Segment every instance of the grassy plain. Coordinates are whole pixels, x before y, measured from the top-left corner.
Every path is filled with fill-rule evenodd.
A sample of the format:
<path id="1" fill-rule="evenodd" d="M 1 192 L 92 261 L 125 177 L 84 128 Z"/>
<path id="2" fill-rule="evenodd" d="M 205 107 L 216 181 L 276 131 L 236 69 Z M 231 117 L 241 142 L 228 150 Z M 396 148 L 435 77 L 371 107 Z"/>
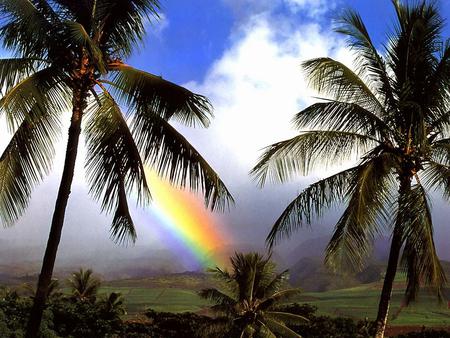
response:
<path id="1" fill-rule="evenodd" d="M 211 287 L 210 280 L 195 276 L 175 276 L 136 280 L 127 280 L 111 282 L 102 288 L 101 292 L 119 292 L 124 294 L 128 313 L 131 316 L 150 308 L 157 311 L 178 312 L 190 311 L 196 312 L 206 308 L 210 304 L 197 296 L 197 291 L 204 287 Z M 342 316 L 357 319 L 374 318 L 378 304 L 378 299 L 381 287 L 380 283 L 373 283 L 352 288 L 322 292 L 306 292 L 293 301 L 300 303 L 309 303 L 318 307 L 318 314 L 334 316 Z M 450 325 L 450 311 L 447 307 L 447 303 L 439 304 L 434 295 L 425 291 L 420 294 L 418 302 L 398 312 L 400 308 L 404 284 L 399 279 L 393 294 L 393 300 L 391 308 L 391 325 L 409 325 L 446 326 Z"/>

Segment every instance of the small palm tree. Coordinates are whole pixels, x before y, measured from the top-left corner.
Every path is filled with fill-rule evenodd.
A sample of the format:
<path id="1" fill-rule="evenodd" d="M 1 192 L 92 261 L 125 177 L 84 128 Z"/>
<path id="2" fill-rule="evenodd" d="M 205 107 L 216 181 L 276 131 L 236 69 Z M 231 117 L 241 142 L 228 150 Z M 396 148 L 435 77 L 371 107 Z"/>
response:
<path id="1" fill-rule="evenodd" d="M 382 56 L 375 47 L 360 16 L 354 11 L 346 11 L 340 20 L 337 31 L 345 35 L 357 58 L 357 73 L 331 58 L 319 58 L 304 62 L 304 68 L 313 88 L 330 97 L 323 102 L 316 103 L 297 114 L 293 121 L 300 134 L 294 138 L 274 144 L 267 149 L 252 172 L 262 185 L 269 179 L 284 182 L 299 173 L 306 175 L 319 166 L 335 165 L 344 161 L 360 159 L 356 165 L 312 184 L 297 196 L 288 206 L 275 223 L 267 239 L 270 246 L 305 224 L 310 224 L 328 208 L 343 202 L 347 207 L 339 220 L 326 250 L 326 263 L 333 268 L 344 265 L 361 268 L 365 259 L 370 253 L 375 236 L 387 229 L 392 233 L 390 252 L 376 322 L 376 337 L 383 337 L 387 321 L 393 283 L 400 258 L 407 277 L 406 302 L 414 300 L 422 282 L 434 286 L 439 297 L 446 278 L 435 249 L 428 191 L 440 191 L 447 201 L 450 197 L 450 40 L 445 41 L 441 36 L 444 23 L 435 4 L 422 1 L 410 5 L 394 0 L 393 4 L 397 15 L 397 23 Z"/>
<path id="2" fill-rule="evenodd" d="M 57 279 L 52 279 L 50 284 L 48 290 L 47 298 L 57 298 L 62 296 L 63 295 L 60 289 L 59 280 Z M 33 285 L 29 283 L 25 283 L 24 285 L 23 283 L 23 289 L 25 290 L 26 294 L 30 296 L 33 299 L 36 293 L 36 289 Z"/>
<path id="3" fill-rule="evenodd" d="M 98 291 L 101 285 L 101 280 L 98 278 L 93 276 L 93 272 L 91 269 L 85 270 L 81 268 L 76 272 L 72 273 L 71 277 L 67 279 L 67 283 L 71 289 L 71 294 L 72 298 L 81 301 L 86 301 L 95 302 Z"/>
<path id="4" fill-rule="evenodd" d="M 228 292 L 224 292 L 214 288 L 203 290 L 199 293 L 201 297 L 216 303 L 211 309 L 228 317 L 233 321 L 231 333 L 238 331 L 239 337 L 276 337 L 276 333 L 286 337 L 301 337 L 289 328 L 285 324 L 296 324 L 308 319 L 298 315 L 277 311 L 276 307 L 283 301 L 299 293 L 299 289 L 279 290 L 287 276 L 287 270 L 275 275 L 275 266 L 270 260 L 270 256 L 265 258 L 256 252 L 247 254 L 237 253 L 231 259 L 232 271 L 231 273 L 218 267 L 212 271 L 218 279 L 224 282 Z"/>
<path id="5" fill-rule="evenodd" d="M 106 313 L 110 314 L 112 316 L 121 316 L 126 314 L 126 311 L 124 305 L 124 299 L 122 295 L 119 293 L 113 292 L 107 295 L 99 301 L 99 305 L 104 309 Z"/>
<path id="6" fill-rule="evenodd" d="M 127 196 L 134 190 L 141 205 L 146 205 L 151 197 L 143 166 L 148 165 L 175 184 L 201 191 L 205 197 L 205 203 L 213 209 L 225 208 L 232 199 L 223 182 L 198 152 L 169 122 L 175 120 L 189 126 L 207 126 L 212 115 L 210 103 L 206 98 L 152 74 L 134 68 L 124 62 L 145 35 L 145 21 L 158 18 L 159 0 L 0 0 L 0 40 L 13 57 L 0 60 L 0 113 L 5 116 L 13 136 L 0 158 L 0 219 L 7 225 L 12 224 L 26 209 L 33 189 L 51 169 L 55 144 L 60 133 L 62 117 L 70 111 L 71 115 L 65 159 L 47 244 L 27 331 L 27 338 L 34 337 L 39 328 L 60 240 L 74 173 L 81 130 L 83 126 L 87 145 L 86 169 L 91 194 L 101 202 L 104 211 L 113 213 L 111 236 L 119 242 L 135 241 L 137 235 L 129 209 Z"/>

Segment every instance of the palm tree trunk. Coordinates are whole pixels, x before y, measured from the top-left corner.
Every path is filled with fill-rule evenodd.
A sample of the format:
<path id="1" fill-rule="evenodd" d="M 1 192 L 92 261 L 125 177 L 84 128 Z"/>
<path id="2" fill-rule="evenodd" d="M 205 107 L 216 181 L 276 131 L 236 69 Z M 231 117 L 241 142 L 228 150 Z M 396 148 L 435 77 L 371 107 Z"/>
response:
<path id="1" fill-rule="evenodd" d="M 50 232 L 39 278 L 37 289 L 26 332 L 26 338 L 36 337 L 38 333 L 53 272 L 57 251 L 61 236 L 64 220 L 66 208 L 71 190 L 77 154 L 83 111 L 86 105 L 87 90 L 82 86 L 73 89 L 73 108 L 69 133 L 63 172 L 56 201 L 55 208 L 53 215 Z"/>
<path id="2" fill-rule="evenodd" d="M 388 318 L 390 304 L 392 293 L 393 284 L 397 270 L 400 253 L 403 242 L 403 233 L 402 220 L 400 215 L 398 215 L 394 229 L 386 272 L 379 304 L 378 313 L 375 323 L 376 330 L 375 334 L 375 338 L 384 338 L 384 335 Z M 398 207 L 400 211 L 404 204 L 403 200 L 405 195 L 411 188 L 411 180 L 408 176 L 401 179 L 399 194 Z"/>

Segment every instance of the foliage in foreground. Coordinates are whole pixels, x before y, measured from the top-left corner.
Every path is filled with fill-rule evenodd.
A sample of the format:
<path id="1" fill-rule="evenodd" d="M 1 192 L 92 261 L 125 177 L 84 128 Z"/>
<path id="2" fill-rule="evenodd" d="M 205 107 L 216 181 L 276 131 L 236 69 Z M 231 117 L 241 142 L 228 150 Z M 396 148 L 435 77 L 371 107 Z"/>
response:
<path id="1" fill-rule="evenodd" d="M 251 172 L 261 185 L 271 181 L 283 183 L 299 175 L 309 175 L 319 168 L 335 166 L 350 161 L 357 162 L 354 166 L 315 182 L 305 189 L 287 206 L 273 226 L 266 241 L 272 246 L 301 227 L 312 223 L 327 210 L 337 205 L 344 205 L 345 209 L 337 223 L 332 237 L 326 249 L 326 264 L 335 269 L 345 266 L 361 269 L 371 252 L 374 239 L 387 230 L 392 234 L 390 253 L 377 315 L 377 337 L 383 337 L 388 315 L 393 283 L 399 262 L 407 275 L 406 302 L 415 301 L 421 285 L 433 286 L 440 298 L 447 280 L 435 248 L 431 213 L 430 192 L 436 192 L 449 202 L 450 150 L 450 43 L 443 34 L 445 22 L 435 1 L 392 0 L 396 16 L 395 27 L 379 53 L 360 15 L 352 10 L 344 11 L 335 30 L 344 35 L 355 56 L 355 71 L 335 60 L 325 57 L 313 59 L 302 64 L 311 86 L 325 99 L 308 107 L 295 115 L 293 122 L 299 133 L 296 137 L 269 145 Z"/>
<path id="2" fill-rule="evenodd" d="M 299 289 L 282 289 L 283 285 L 287 277 L 287 270 L 276 275 L 275 270 L 275 264 L 271 261 L 270 256 L 266 257 L 254 252 L 248 254 L 238 253 L 230 258 L 232 271 L 222 270 L 218 267 L 212 271 L 217 279 L 223 282 L 224 290 L 219 290 L 215 288 L 205 289 L 200 292 L 200 296 L 215 303 L 212 310 L 228 319 L 233 323 L 230 328 L 230 335 L 237 335 L 241 337 L 274 337 L 278 336 L 295 337 L 301 337 L 297 333 L 291 330 L 287 324 L 297 324 L 308 320 L 303 316 L 280 310 L 277 305 L 300 293 Z"/>
<path id="3" fill-rule="evenodd" d="M 40 331 L 40 337 L 50 338 L 57 337 L 104 337 L 114 333 L 120 333 L 122 329 L 122 321 L 120 317 L 124 312 L 122 303 L 118 294 L 113 293 L 95 302 L 85 301 L 80 301 L 67 297 L 55 297 L 50 300 L 48 306 L 45 311 Z M 24 337 L 25 327 L 32 305 L 32 299 L 28 297 L 21 297 L 15 292 L 7 292 L 0 301 L 0 332 L 3 337 Z"/>
<path id="4" fill-rule="evenodd" d="M 76 301 L 72 298 L 53 297 L 45 311 L 40 333 L 41 338 L 71 337 L 76 338 L 102 337 L 153 338 L 177 338 L 181 337 L 200 338 L 239 338 L 239 333 L 229 334 L 232 323 L 223 318 L 212 318 L 188 312 L 178 314 L 148 310 L 146 314 L 148 321 L 135 321 L 125 322 L 120 319 L 120 311 L 112 311 L 105 301 L 89 302 Z M 321 316 L 316 316 L 317 307 L 307 304 L 292 304 L 279 307 L 280 311 L 294 313 L 306 317 L 309 321 L 297 326 L 289 326 L 294 332 L 301 333 L 303 338 L 367 338 L 371 337 L 368 330 L 370 323 L 363 321 L 356 322 L 348 318 Z M 0 301 L 0 332 L 3 337 L 23 337 L 25 324 L 31 305 L 31 299 L 27 297 L 20 297 L 16 292 L 4 291 Z M 399 336 L 397 338 L 450 338 L 450 332 L 428 330 Z"/>

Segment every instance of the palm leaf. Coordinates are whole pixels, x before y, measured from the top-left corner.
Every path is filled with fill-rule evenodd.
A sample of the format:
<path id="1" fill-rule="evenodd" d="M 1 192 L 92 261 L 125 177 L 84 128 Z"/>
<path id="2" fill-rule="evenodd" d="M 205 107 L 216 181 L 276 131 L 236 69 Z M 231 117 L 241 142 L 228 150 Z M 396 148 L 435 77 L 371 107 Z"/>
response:
<path id="1" fill-rule="evenodd" d="M 297 288 L 293 288 L 295 289 L 287 289 L 279 291 L 266 298 L 259 304 L 258 308 L 262 310 L 266 310 L 269 309 L 276 304 L 293 298 L 293 297 L 298 296 L 301 292 L 301 290 Z"/>
<path id="2" fill-rule="evenodd" d="M 327 168 L 341 164 L 345 161 L 353 160 L 377 145 L 378 141 L 370 137 L 351 132 L 347 132 L 322 130 L 316 130 L 305 132 L 290 139 L 276 143 L 266 148 L 264 152 L 260 157 L 256 166 L 251 170 L 250 174 L 252 174 L 262 187 L 268 179 L 273 182 L 284 182 L 292 179 L 298 174 L 307 175 L 319 166 L 322 168 Z"/>
<path id="3" fill-rule="evenodd" d="M 385 109 L 379 100 L 371 90 L 357 74 L 343 64 L 330 58 L 315 58 L 307 61 L 303 63 L 303 68 L 310 85 L 319 92 L 331 96 L 334 100 L 339 101 L 356 104 L 372 112 L 380 118 L 386 115 Z"/>
<path id="4" fill-rule="evenodd" d="M 10 225 L 22 215 L 28 204 L 32 192 L 35 185 L 41 181 L 43 177 L 49 173 L 54 155 L 54 142 L 59 133 L 59 120 L 54 116 L 50 114 L 41 115 L 41 111 L 36 112 L 33 108 L 28 113 L 26 119 L 20 124 L 0 158 L 0 217 L 5 225 Z"/>
<path id="5" fill-rule="evenodd" d="M 265 322 L 268 327 L 273 331 L 278 333 L 282 335 L 282 337 L 291 338 L 302 338 L 302 336 L 298 334 L 294 331 L 289 328 L 285 325 L 277 320 L 275 320 L 271 318 L 265 318 Z"/>
<path id="6" fill-rule="evenodd" d="M 351 179 L 359 167 L 353 167 L 321 180 L 311 185 L 300 193 L 286 208 L 274 224 L 266 240 L 267 244 L 271 247 L 284 237 L 288 237 L 297 229 L 306 224 L 311 224 L 312 220 L 322 215 L 324 211 L 336 203 L 343 201 L 346 191 L 350 188 Z"/>
<path id="7" fill-rule="evenodd" d="M 0 87 L 3 93 L 7 92 L 19 82 L 28 77 L 37 69 L 38 69 L 41 64 L 45 62 L 45 61 L 28 58 L 11 58 L 9 59 L 0 59 Z"/>
<path id="8" fill-rule="evenodd" d="M 171 125 L 165 120 L 159 116 L 150 112 L 143 114 L 136 114 L 131 123 L 132 132 L 135 138 L 138 147 L 145 163 L 152 167 L 160 176 L 169 180 L 177 186 L 186 187 L 194 191 L 199 191 L 203 193 L 206 205 L 215 210 L 224 210 L 233 202 L 233 198 L 226 187 L 217 174 L 193 146 Z"/>
<path id="9" fill-rule="evenodd" d="M 431 148 L 431 160 L 435 162 L 441 163 L 446 165 L 450 165 L 450 138 L 446 138 L 444 139 L 440 139 L 432 143 Z"/>
<path id="10" fill-rule="evenodd" d="M 3 25 L 0 29 L 0 37 L 2 38 L 4 47 L 14 51 L 18 54 L 23 56 L 30 57 L 34 56 L 39 57 L 44 56 L 48 45 L 47 43 L 51 32 L 53 28 L 45 16 L 31 0 L 0 0 L 0 13 L 3 19 Z"/>
<path id="11" fill-rule="evenodd" d="M 426 165 L 424 171 L 420 174 L 420 178 L 427 190 L 441 191 L 442 195 L 447 201 L 450 200 L 450 166 L 441 164 L 433 161 L 429 161 Z"/>
<path id="12" fill-rule="evenodd" d="M 285 270 L 275 276 L 268 284 L 263 283 L 267 285 L 261 285 L 261 291 L 258 290 L 257 294 L 262 296 L 260 297 L 262 298 L 268 297 L 271 295 L 279 291 L 279 290 L 283 284 L 284 283 L 288 280 L 289 274 L 288 270 Z"/>
<path id="13" fill-rule="evenodd" d="M 97 0 L 97 6 L 94 20 L 100 22 L 103 28 L 103 34 L 100 42 L 108 47 L 110 50 L 117 51 L 122 58 L 130 55 L 134 46 L 143 40 L 145 33 L 145 22 L 152 22 L 153 19 L 158 20 L 159 18 L 160 4 L 158 0 Z M 65 0 L 62 2 L 69 2 L 72 0 Z"/>
<path id="14" fill-rule="evenodd" d="M 88 33 L 85 29 L 80 23 L 72 21 L 66 21 L 65 24 L 68 28 L 70 33 L 71 39 L 77 45 L 85 47 L 89 52 L 92 60 L 95 65 L 100 72 L 100 73 L 105 74 L 107 69 L 103 60 L 103 55 L 102 51 L 98 45 L 92 40 Z"/>
<path id="15" fill-rule="evenodd" d="M 426 284 L 434 287 L 439 298 L 442 299 L 442 294 L 446 281 L 445 273 L 436 252 L 433 237 L 433 228 L 430 205 L 425 191 L 422 185 L 418 184 L 414 186 L 406 197 L 406 202 L 404 207 L 398 211 L 403 222 L 405 245 L 403 253 L 402 262 L 407 274 L 407 282 L 406 299 L 407 303 L 415 299 L 422 281 Z"/>
<path id="16" fill-rule="evenodd" d="M 297 325 L 302 323 L 309 322 L 309 321 L 310 320 L 305 317 L 295 314 L 285 312 L 273 311 L 267 311 L 264 316 L 270 317 L 276 320 L 289 325 Z"/>
<path id="17" fill-rule="evenodd" d="M 126 194 L 132 190 L 137 191 L 139 202 L 146 203 L 150 200 L 150 194 L 145 176 L 143 164 L 133 138 L 123 117 L 119 107 L 107 93 L 100 96 L 101 106 L 93 103 L 91 115 L 86 132 L 86 141 L 88 149 L 88 156 L 86 162 L 86 168 L 91 192 L 96 199 L 102 199 L 102 210 L 109 211 L 115 208 L 115 212 L 111 232 L 112 237 L 119 242 L 123 242 L 129 238 L 134 242 L 136 235 L 132 220 L 129 212 Z"/>
<path id="18" fill-rule="evenodd" d="M 330 102 L 316 103 L 308 107 L 294 116 L 293 123 L 296 128 L 300 130 L 315 129 L 323 130 L 324 129 L 329 130 L 358 133 L 380 139 L 384 139 L 391 134 L 391 130 L 387 124 L 375 114 L 367 110 L 356 104 L 335 101 Z"/>
<path id="19" fill-rule="evenodd" d="M 142 71 L 121 63 L 110 64 L 110 70 L 116 72 L 112 82 L 107 82 L 116 88 L 116 94 L 123 99 L 126 104 L 134 111 L 136 115 L 144 115 L 148 113 L 156 114 L 167 120 L 174 119 L 188 126 L 194 126 L 197 124 L 204 126 L 208 126 L 212 108 L 208 100 L 203 96 L 195 94 L 184 88 L 152 74 Z"/>
<path id="20" fill-rule="evenodd" d="M 236 304 L 236 300 L 224 293 L 216 289 L 210 289 L 203 289 L 198 293 L 200 297 L 211 301 L 216 305 L 212 307 L 214 310 L 228 314 L 234 312 L 234 308 Z"/>
<path id="21" fill-rule="evenodd" d="M 396 166 L 396 161 L 390 154 L 386 153 L 382 155 L 372 158 L 361 164 L 355 172 L 347 192 L 348 204 L 344 212 L 335 227 L 334 233 L 326 249 L 326 256 L 325 261 L 328 266 L 335 268 L 342 265 L 358 269 L 362 268 L 364 259 L 369 255 L 374 236 L 380 233 L 390 223 L 390 211 L 389 207 L 392 203 L 396 185 L 393 171 Z"/>
<path id="22" fill-rule="evenodd" d="M 0 100 L 0 113 L 6 113 L 7 122 L 12 131 L 24 120 L 28 118 L 30 110 L 33 110 L 35 115 L 38 114 L 42 115 L 57 114 L 70 109 L 68 102 L 69 89 L 65 83 L 65 79 L 64 75 L 54 68 L 50 67 L 41 70 L 22 80 L 9 90 L 5 94 Z"/>
<path id="23" fill-rule="evenodd" d="M 349 46 L 356 52 L 355 55 L 357 58 L 358 68 L 362 74 L 367 74 L 374 90 L 378 93 L 382 95 L 382 103 L 387 105 L 392 108 L 395 104 L 395 97 L 393 91 L 391 82 L 386 64 L 382 57 L 379 54 L 372 41 L 365 25 L 359 14 L 352 10 L 346 10 L 339 19 L 335 31 L 339 33 L 343 34 L 347 37 Z"/>

